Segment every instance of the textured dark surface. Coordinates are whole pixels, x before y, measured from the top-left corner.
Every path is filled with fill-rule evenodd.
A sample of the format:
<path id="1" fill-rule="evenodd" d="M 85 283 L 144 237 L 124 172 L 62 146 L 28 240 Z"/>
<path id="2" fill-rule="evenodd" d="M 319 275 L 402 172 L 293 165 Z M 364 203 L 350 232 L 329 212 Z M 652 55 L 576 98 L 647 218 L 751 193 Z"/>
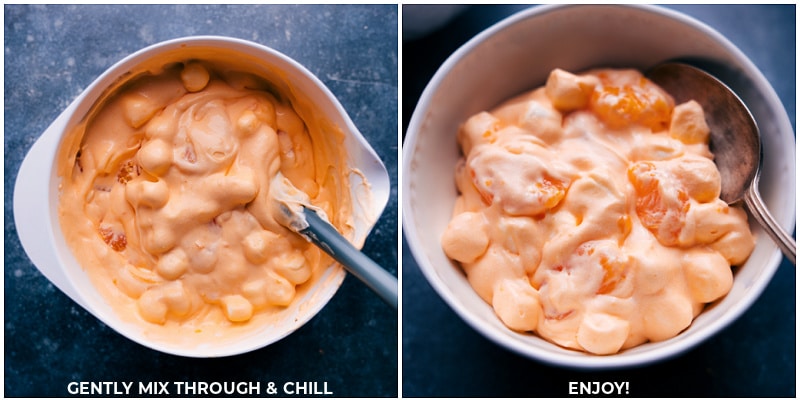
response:
<path id="1" fill-rule="evenodd" d="M 223 6 L 210 5 L 138 6 L 45 6 L 5 5 L 5 110 L 5 183 L 4 190 L 5 234 L 5 395 L 28 397 L 68 396 L 67 385 L 74 381 L 169 381 L 240 382 L 261 381 L 263 394 L 267 383 L 318 381 L 337 397 L 396 397 L 398 393 L 398 315 L 352 276 L 347 278 L 339 292 L 323 310 L 300 330 L 274 345 L 247 354 L 219 359 L 192 359 L 163 354 L 138 345 L 109 329 L 56 289 L 33 267 L 20 245 L 11 208 L 14 182 L 21 162 L 28 149 L 60 112 L 105 69 L 134 51 L 163 40 L 190 35 L 222 35 L 243 38 L 271 47 L 303 64 L 329 87 L 388 167 L 392 182 L 392 195 L 386 210 L 365 246 L 364 252 L 397 275 L 397 102 L 398 96 L 397 5 L 363 6 Z"/>
<path id="2" fill-rule="evenodd" d="M 403 374 L 402 391 L 404 396 L 441 397 L 569 397 L 569 382 L 629 382 L 628 395 L 635 397 L 796 397 L 796 268 L 785 259 L 761 297 L 743 316 L 719 334 L 682 356 L 646 367 L 597 373 L 573 371 L 549 366 L 513 354 L 482 337 L 462 321 L 440 298 L 425 280 L 404 242 L 403 251 Z M 668 7 L 681 11 L 702 21 L 719 31 L 750 57 L 774 87 L 795 126 L 796 82 L 795 6 L 707 6 L 676 5 Z M 403 43 L 403 125 L 405 129 L 418 99 L 425 86 L 443 61 L 462 44 L 487 27 L 526 6 L 472 6 L 441 29 L 425 37 Z"/>

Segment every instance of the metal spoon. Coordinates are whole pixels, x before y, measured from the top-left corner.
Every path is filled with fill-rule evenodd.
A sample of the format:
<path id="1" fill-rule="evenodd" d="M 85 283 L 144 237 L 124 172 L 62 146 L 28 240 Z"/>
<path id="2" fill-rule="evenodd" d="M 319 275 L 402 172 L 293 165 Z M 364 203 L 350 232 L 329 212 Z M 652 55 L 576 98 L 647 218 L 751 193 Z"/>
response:
<path id="1" fill-rule="evenodd" d="M 713 76 L 702 70 L 684 63 L 670 62 L 656 66 L 647 72 L 647 77 L 672 95 L 677 104 L 694 99 L 703 107 L 707 123 L 710 129 L 710 147 L 721 176 L 721 199 L 729 204 L 735 204 L 743 201 L 751 214 L 792 263 L 795 263 L 796 244 L 790 235 L 782 229 L 769 212 L 759 194 L 758 187 L 761 159 L 761 143 L 759 131 L 754 119 L 746 106 L 730 88 Z"/>

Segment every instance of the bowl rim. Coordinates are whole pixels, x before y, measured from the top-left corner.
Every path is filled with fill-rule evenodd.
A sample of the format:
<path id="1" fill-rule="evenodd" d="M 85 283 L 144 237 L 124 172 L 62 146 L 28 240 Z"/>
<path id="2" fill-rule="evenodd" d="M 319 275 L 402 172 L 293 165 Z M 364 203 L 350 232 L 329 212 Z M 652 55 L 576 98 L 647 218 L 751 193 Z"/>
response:
<path id="1" fill-rule="evenodd" d="M 701 21 L 680 12 L 660 6 L 641 4 L 591 5 L 575 5 L 549 4 L 532 7 L 516 12 L 485 29 L 464 43 L 443 62 L 426 86 L 419 99 L 409 123 L 404 143 L 403 162 L 403 230 L 411 255 L 427 281 L 437 294 L 461 319 L 487 339 L 520 355 L 552 365 L 581 370 L 605 370 L 647 365 L 677 356 L 693 348 L 719 332 L 741 316 L 760 296 L 780 265 L 783 256 L 777 248 L 764 262 L 764 272 L 761 279 L 750 288 L 750 295 L 739 301 L 734 309 L 708 324 L 700 331 L 690 336 L 676 339 L 669 345 L 638 353 L 620 353 L 609 356 L 596 356 L 552 345 L 561 350 L 565 350 L 564 354 L 543 351 L 516 340 L 510 340 L 506 333 L 484 323 L 478 315 L 464 306 L 437 273 L 437 269 L 425 253 L 424 245 L 415 233 L 420 229 L 412 216 L 414 207 L 410 199 L 414 151 L 417 146 L 420 129 L 435 93 L 451 69 L 474 49 L 502 30 L 531 18 L 539 17 L 548 13 L 576 7 L 608 7 L 631 8 L 665 17 L 702 33 L 717 43 L 745 66 L 747 74 L 757 81 L 764 82 L 767 95 L 781 103 L 770 84 L 748 57 L 723 35 Z M 791 217 L 783 221 L 785 225 L 794 225 L 796 214 L 792 212 Z M 781 108 L 777 113 L 788 121 L 785 109 Z"/>

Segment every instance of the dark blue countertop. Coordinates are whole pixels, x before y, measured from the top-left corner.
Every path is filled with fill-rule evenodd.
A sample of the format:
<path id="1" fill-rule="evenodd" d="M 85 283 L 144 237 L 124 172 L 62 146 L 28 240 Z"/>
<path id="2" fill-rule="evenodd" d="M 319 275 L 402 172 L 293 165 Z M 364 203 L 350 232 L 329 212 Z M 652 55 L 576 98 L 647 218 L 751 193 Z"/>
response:
<path id="1" fill-rule="evenodd" d="M 426 281 L 404 242 L 402 279 L 404 296 L 402 314 L 403 379 L 402 390 L 404 396 L 441 397 L 569 397 L 569 382 L 628 382 L 629 393 L 622 397 L 796 397 L 796 267 L 784 259 L 773 279 L 757 302 L 739 319 L 723 331 L 684 355 L 645 367 L 602 372 L 581 372 L 548 366 L 519 356 L 485 339 L 463 322 L 440 298 Z M 710 6 L 670 5 L 718 30 L 749 56 L 774 87 L 795 126 L 796 77 L 795 6 Z M 403 125 L 405 130 L 420 94 L 442 62 L 460 46 L 481 31 L 526 6 L 471 6 L 442 28 L 427 36 L 403 42 Z"/>
<path id="2" fill-rule="evenodd" d="M 255 6 L 181 5 L 97 6 L 5 5 L 5 110 L 5 167 L 4 198 L 5 226 L 5 395 L 28 397 L 69 396 L 69 382 L 167 382 L 262 382 L 262 395 L 266 395 L 266 383 L 315 382 L 336 397 L 396 397 L 398 393 L 398 314 L 351 276 L 322 312 L 293 334 L 269 347 L 242 355 L 216 359 L 193 359 L 163 354 L 138 345 L 106 327 L 50 284 L 33 266 L 20 246 L 12 211 L 12 192 L 20 163 L 31 145 L 56 117 L 88 85 L 107 68 L 130 53 L 162 40 L 191 35 L 225 35 L 253 41 L 279 50 L 305 66 L 329 87 L 388 167 L 392 185 L 391 200 L 363 251 L 397 276 L 397 173 L 398 25 L 397 5 Z"/>

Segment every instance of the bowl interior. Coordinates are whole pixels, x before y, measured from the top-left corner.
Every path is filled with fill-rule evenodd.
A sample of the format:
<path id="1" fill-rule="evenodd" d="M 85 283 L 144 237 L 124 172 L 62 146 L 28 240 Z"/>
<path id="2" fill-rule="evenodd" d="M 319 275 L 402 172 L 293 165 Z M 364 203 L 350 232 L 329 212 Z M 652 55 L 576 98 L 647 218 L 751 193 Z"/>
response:
<path id="1" fill-rule="evenodd" d="M 134 341 L 163 352 L 191 357 L 212 357 L 238 354 L 268 345 L 286 336 L 301 326 L 317 313 L 337 291 L 346 273 L 337 263 L 325 270 L 319 280 L 305 292 L 299 292 L 299 298 L 276 316 L 271 317 L 256 315 L 248 327 L 236 328 L 235 333 L 200 344 L 194 342 L 178 343 L 153 336 L 140 326 L 117 314 L 101 296 L 72 254 L 65 241 L 58 219 L 59 179 L 54 159 L 61 137 L 84 119 L 94 104 L 122 84 L 138 74 L 158 70 L 166 64 L 193 58 L 224 62 L 232 60 L 250 72 L 257 73 L 275 85 L 278 92 L 290 98 L 301 117 L 316 128 L 340 131 L 348 157 L 347 166 L 356 170 L 349 176 L 352 196 L 362 196 L 354 211 L 355 231 L 353 241 L 359 244 L 363 242 L 385 207 L 389 194 L 389 179 L 383 164 L 349 118 L 341 105 L 324 85 L 301 65 L 274 50 L 252 43 L 236 39 L 217 37 L 191 37 L 162 42 L 135 53 L 114 65 L 87 88 L 48 129 L 26 158 L 33 157 L 41 166 L 40 180 L 49 183 L 46 226 L 41 227 L 48 233 L 54 253 L 52 258 L 32 257 L 37 267 L 63 291 L 106 324 Z M 21 233 L 20 238 L 24 247 L 34 239 Z M 330 134 L 331 142 L 323 145 L 342 145 L 331 139 L 337 135 Z M 23 177 L 21 171 L 19 179 L 37 180 L 35 176 Z M 26 224 L 25 217 L 16 220 L 18 224 Z"/>
<path id="2" fill-rule="evenodd" d="M 409 126 L 404 149 L 404 228 L 410 248 L 425 276 L 437 292 L 467 323 L 490 339 L 519 353 L 545 362 L 580 368 L 620 367 L 646 363 L 679 353 L 700 342 L 738 317 L 757 297 L 771 278 L 781 259 L 776 247 L 757 227 L 753 229 L 757 237 L 757 245 L 748 262 L 737 271 L 733 289 L 726 297 L 700 315 L 687 331 L 670 340 L 646 344 L 612 356 L 598 357 L 560 348 L 533 335 L 516 333 L 505 328 L 488 305 L 477 296 L 458 267 L 447 258 L 440 247 L 440 237 L 450 219 L 456 194 L 453 172 L 459 155 L 456 138 L 459 125 L 476 112 L 492 108 L 504 100 L 544 84 L 549 72 L 556 67 L 575 72 L 597 67 L 620 67 L 644 69 L 666 60 L 681 58 L 701 59 L 714 65 L 730 65 L 723 78 L 748 104 L 761 129 L 765 157 L 762 169 L 761 194 L 775 217 L 786 229 L 794 225 L 794 170 L 795 160 L 792 128 L 784 109 L 770 85 L 750 61 L 726 39 L 703 24 L 675 12 L 655 7 L 613 6 L 584 6 L 539 6 L 514 15 L 478 35 L 452 55 L 440 68 L 422 95 Z"/>

